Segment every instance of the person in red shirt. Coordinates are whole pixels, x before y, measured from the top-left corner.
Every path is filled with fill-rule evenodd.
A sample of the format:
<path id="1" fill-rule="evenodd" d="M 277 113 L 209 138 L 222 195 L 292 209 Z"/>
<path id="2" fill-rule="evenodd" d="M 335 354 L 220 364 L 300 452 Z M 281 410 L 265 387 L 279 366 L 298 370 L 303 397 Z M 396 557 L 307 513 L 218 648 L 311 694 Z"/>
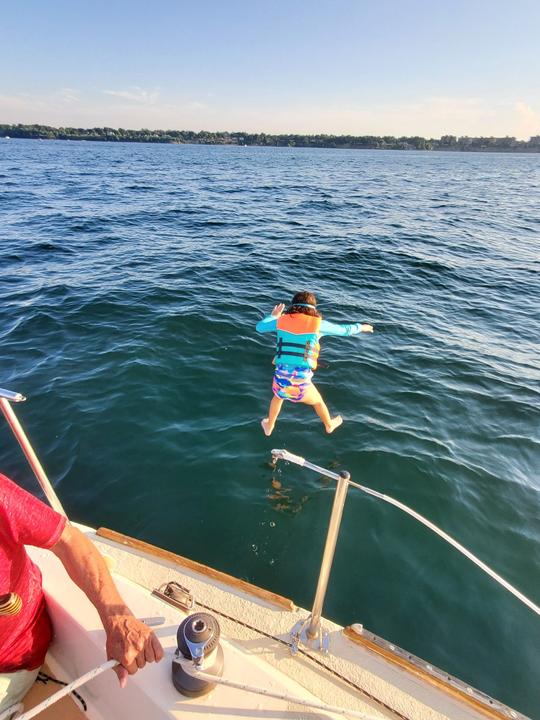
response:
<path id="1" fill-rule="evenodd" d="M 106 650 L 108 659 L 115 659 L 121 664 L 115 669 L 123 688 L 128 674 L 133 674 L 148 662 L 160 661 L 164 654 L 158 639 L 146 625 L 135 618 L 120 596 L 103 558 L 90 540 L 61 515 L 0 473 L 0 713 L 21 699 L 32 684 L 43 662 L 52 637 L 52 628 L 43 593 L 40 571 L 27 554 L 24 545 L 30 545 L 50 550 L 57 555 L 75 584 L 83 590 L 98 612 L 106 633 Z"/>

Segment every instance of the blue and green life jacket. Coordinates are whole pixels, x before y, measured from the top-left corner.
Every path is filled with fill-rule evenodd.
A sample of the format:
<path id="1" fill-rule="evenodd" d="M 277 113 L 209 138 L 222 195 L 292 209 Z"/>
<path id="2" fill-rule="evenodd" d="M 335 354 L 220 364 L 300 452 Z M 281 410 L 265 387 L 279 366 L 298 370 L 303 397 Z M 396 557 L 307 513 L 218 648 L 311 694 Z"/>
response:
<path id="1" fill-rule="evenodd" d="M 316 369 L 320 348 L 319 342 L 321 318 L 307 315 L 302 313 L 294 313 L 280 316 L 277 320 L 277 346 L 275 360 L 275 364 L 283 364 Z"/>

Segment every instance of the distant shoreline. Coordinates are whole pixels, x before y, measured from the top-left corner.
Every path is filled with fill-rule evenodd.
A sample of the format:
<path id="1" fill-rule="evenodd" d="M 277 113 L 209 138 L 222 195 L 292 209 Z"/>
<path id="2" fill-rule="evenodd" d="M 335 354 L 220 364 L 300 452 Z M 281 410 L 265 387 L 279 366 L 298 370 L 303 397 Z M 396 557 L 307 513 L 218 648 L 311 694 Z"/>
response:
<path id="1" fill-rule="evenodd" d="M 130 130 L 105 127 L 99 128 L 88 128 L 54 127 L 42 125 L 0 124 L 0 138 L 117 142 L 140 142 L 164 144 L 187 144 L 309 148 L 352 149 L 418 150 L 427 151 L 439 150 L 461 152 L 540 153 L 540 136 L 533 136 L 527 142 L 511 137 L 476 137 L 445 135 L 438 139 L 428 139 L 417 136 L 408 137 L 376 136 L 279 134 L 273 135 L 264 133 L 188 131 L 172 130 Z"/>

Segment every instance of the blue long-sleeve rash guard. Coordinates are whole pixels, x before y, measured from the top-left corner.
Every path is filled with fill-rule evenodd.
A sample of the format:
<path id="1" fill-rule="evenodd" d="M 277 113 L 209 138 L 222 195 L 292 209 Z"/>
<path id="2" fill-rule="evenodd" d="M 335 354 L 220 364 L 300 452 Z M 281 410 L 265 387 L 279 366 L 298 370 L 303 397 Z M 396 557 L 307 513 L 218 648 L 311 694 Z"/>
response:
<path id="1" fill-rule="evenodd" d="M 332 336 L 349 336 L 359 334 L 361 330 L 362 323 L 342 324 L 333 323 L 322 319 L 320 326 L 319 333 L 321 337 L 325 335 Z M 277 318 L 273 317 L 269 315 L 257 323 L 256 330 L 261 333 L 277 331 Z"/>

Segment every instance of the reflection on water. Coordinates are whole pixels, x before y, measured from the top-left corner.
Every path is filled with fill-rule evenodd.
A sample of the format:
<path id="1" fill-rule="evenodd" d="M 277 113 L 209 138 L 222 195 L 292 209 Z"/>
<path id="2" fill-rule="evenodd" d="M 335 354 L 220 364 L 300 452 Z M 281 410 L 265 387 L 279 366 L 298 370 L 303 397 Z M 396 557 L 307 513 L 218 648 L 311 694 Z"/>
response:
<path id="1" fill-rule="evenodd" d="M 284 487 L 282 481 L 277 475 L 277 470 L 271 479 L 271 487 L 267 492 L 267 497 L 274 510 L 278 512 L 293 515 L 299 513 L 309 499 L 309 495 L 300 495 L 297 489 L 290 487 Z"/>
<path id="2" fill-rule="evenodd" d="M 302 510 L 311 497 L 310 494 L 305 494 L 305 485 L 298 487 L 292 486 L 284 486 L 282 478 L 282 465 L 279 465 L 276 461 L 272 460 L 267 464 L 272 470 L 271 485 L 267 492 L 267 498 L 275 511 L 289 515 L 296 515 Z M 315 488 L 325 488 L 333 485 L 334 481 L 326 476 L 322 475 L 315 478 Z M 334 471 L 338 471 L 341 466 L 341 461 L 334 459 L 327 462 L 327 469 Z"/>

